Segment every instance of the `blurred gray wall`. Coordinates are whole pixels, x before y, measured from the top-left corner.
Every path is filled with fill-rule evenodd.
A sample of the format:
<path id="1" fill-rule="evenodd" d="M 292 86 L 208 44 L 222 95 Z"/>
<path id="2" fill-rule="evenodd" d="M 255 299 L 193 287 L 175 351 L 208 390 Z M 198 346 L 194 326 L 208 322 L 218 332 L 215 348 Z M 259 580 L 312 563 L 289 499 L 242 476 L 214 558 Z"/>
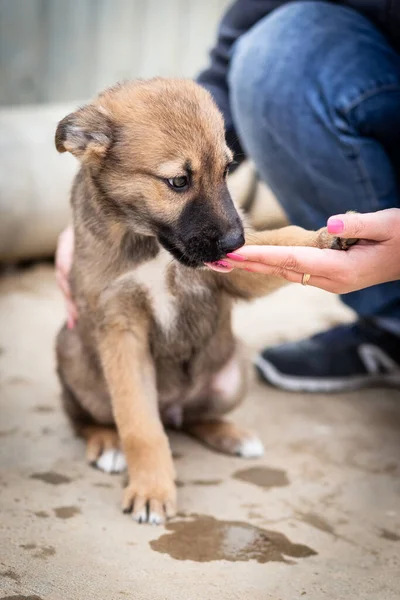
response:
<path id="1" fill-rule="evenodd" d="M 59 155 L 54 148 L 54 133 L 59 120 L 101 90 L 121 79 L 151 77 L 156 75 L 194 77 L 208 62 L 207 54 L 214 41 L 219 20 L 230 0 L 0 0 L 0 262 L 51 255 L 55 248 L 58 234 L 70 220 L 69 189 L 78 164 L 72 156 Z"/>
<path id="2" fill-rule="evenodd" d="M 91 97 L 97 92 L 121 79 L 159 75 L 192 77 L 207 64 L 207 54 L 215 39 L 218 22 L 228 4 L 228 0 L 0 0 L 0 105 L 7 105 L 74 101 Z"/>

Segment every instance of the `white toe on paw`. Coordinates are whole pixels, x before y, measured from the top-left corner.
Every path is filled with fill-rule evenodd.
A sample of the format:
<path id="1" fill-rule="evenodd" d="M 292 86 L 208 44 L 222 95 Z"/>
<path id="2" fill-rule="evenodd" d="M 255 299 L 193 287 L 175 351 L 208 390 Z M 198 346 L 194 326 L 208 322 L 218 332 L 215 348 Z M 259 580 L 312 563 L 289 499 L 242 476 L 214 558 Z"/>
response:
<path id="1" fill-rule="evenodd" d="M 111 449 L 104 451 L 97 461 L 96 466 L 101 470 L 108 473 L 120 473 L 126 469 L 127 465 L 124 455 L 120 450 L 114 449 Z"/>
<path id="2" fill-rule="evenodd" d="M 127 467 L 127 463 L 124 455 L 121 451 L 117 450 L 118 451 L 114 451 L 115 456 L 114 457 L 114 472 L 121 472 L 125 471 Z"/>
<path id="3" fill-rule="evenodd" d="M 138 523 L 143 523 L 147 522 L 147 513 L 146 509 L 144 509 L 140 511 L 132 514 L 132 519 Z"/>
<path id="4" fill-rule="evenodd" d="M 237 450 L 237 454 L 242 457 L 247 458 L 256 458 L 260 457 L 264 455 L 264 448 L 262 443 L 259 438 L 254 437 L 250 439 L 244 440 L 240 445 Z"/>
<path id="5" fill-rule="evenodd" d="M 152 512 L 150 512 L 148 520 L 149 524 L 155 525 L 159 525 L 163 523 L 164 519 L 163 518 L 160 514 Z"/>

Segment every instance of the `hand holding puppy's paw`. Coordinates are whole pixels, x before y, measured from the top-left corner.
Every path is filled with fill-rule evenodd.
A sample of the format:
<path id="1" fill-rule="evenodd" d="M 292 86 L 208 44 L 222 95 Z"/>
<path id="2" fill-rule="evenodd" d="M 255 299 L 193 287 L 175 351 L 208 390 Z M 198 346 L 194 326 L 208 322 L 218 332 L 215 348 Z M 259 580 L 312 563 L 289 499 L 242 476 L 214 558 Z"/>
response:
<path id="1" fill-rule="evenodd" d="M 357 243 L 359 239 L 348 239 L 339 237 L 335 235 L 329 233 L 326 227 L 323 227 L 318 233 L 317 247 L 321 249 L 327 249 L 342 250 L 346 251 L 349 247 Z"/>

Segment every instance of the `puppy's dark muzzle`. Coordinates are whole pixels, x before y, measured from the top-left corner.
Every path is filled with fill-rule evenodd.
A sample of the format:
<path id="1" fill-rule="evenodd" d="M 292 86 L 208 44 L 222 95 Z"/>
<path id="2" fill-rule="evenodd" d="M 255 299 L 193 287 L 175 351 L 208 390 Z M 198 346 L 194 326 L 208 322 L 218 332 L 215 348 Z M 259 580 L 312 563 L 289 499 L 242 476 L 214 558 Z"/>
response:
<path id="1" fill-rule="evenodd" d="M 238 227 L 231 227 L 226 234 L 217 234 L 211 235 L 204 231 L 203 235 L 198 235 L 194 236 L 188 240 L 180 240 L 180 244 L 184 249 L 184 254 L 192 259 L 193 263 L 199 265 L 208 262 L 214 262 L 219 260 L 224 257 L 227 253 L 232 252 L 243 246 L 245 242 L 243 229 L 241 225 Z"/>
<path id="2" fill-rule="evenodd" d="M 206 202 L 193 201 L 184 209 L 177 223 L 173 225 L 159 224 L 158 229 L 158 237 L 161 244 L 181 263 L 194 268 L 201 266 L 205 263 L 218 261 L 228 253 L 233 252 L 245 244 L 243 224 L 229 196 L 220 205 L 220 214 L 217 214 Z"/>

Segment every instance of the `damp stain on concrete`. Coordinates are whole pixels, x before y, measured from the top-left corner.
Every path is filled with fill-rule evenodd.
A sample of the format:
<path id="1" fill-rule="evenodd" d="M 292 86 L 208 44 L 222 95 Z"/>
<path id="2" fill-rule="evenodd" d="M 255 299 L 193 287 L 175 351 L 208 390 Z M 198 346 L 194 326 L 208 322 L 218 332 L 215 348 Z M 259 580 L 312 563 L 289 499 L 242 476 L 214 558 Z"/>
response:
<path id="1" fill-rule="evenodd" d="M 267 467 L 261 466 L 259 467 L 253 467 L 236 471 L 232 477 L 238 480 L 253 484 L 264 489 L 269 489 L 275 487 L 286 487 L 290 482 L 285 471 Z"/>
<path id="2" fill-rule="evenodd" d="M 54 547 L 50 546 L 37 546 L 37 545 L 33 543 L 28 543 L 30 544 L 21 544 L 20 547 L 26 550 L 36 550 L 36 552 L 32 555 L 36 558 L 45 559 L 56 554 L 56 551 Z"/>
<path id="3" fill-rule="evenodd" d="M 34 515 L 39 518 L 48 518 L 49 516 L 49 514 L 44 511 L 38 511 L 33 513 L 35 514 Z"/>
<path id="4" fill-rule="evenodd" d="M 41 597 L 34 595 L 27 596 L 23 595 L 14 595 L 12 596 L 5 596 L 0 598 L 0 600 L 43 600 Z"/>
<path id="5" fill-rule="evenodd" d="M 44 559 L 45 560 L 50 557 L 55 555 L 56 551 L 54 547 L 50 546 L 44 546 L 39 548 L 37 552 L 32 555 L 36 558 Z"/>
<path id="6" fill-rule="evenodd" d="M 310 525 L 315 528 L 326 533 L 328 533 L 335 536 L 336 534 L 334 528 L 323 518 L 317 514 L 310 512 L 304 513 L 300 512 L 296 512 L 296 517 L 303 522 Z"/>
<path id="7" fill-rule="evenodd" d="M 77 507 L 73 506 L 65 506 L 63 507 L 59 507 L 54 509 L 54 512 L 57 518 L 64 519 L 68 519 L 73 517 L 78 514 L 81 514 L 81 510 Z"/>
<path id="8" fill-rule="evenodd" d="M 292 543 L 286 536 L 279 532 L 263 529 L 244 522 L 236 521 L 222 521 L 210 516 L 198 515 L 191 520 L 184 520 L 167 523 L 166 528 L 169 532 L 150 542 L 151 548 L 155 551 L 167 554 L 177 560 L 190 560 L 198 562 L 209 562 L 219 560 L 225 560 L 230 562 L 255 560 L 260 563 L 280 562 L 294 565 L 294 561 L 289 560 L 285 557 L 302 558 L 312 556 L 317 554 L 313 549 L 305 545 Z"/>
<path id="9" fill-rule="evenodd" d="M 7 377 L 4 381 L 4 383 L 11 386 L 24 385 L 30 385 L 32 381 L 28 379 L 20 376 L 13 376 L 11 377 Z"/>
<path id="10" fill-rule="evenodd" d="M 53 429 L 49 427 L 42 427 L 41 430 L 41 434 L 44 435 L 52 435 L 50 434 L 54 433 L 54 429 Z"/>
<path id="11" fill-rule="evenodd" d="M 14 571 L 10 568 L 5 571 L 0 572 L 0 577 L 7 578 L 8 578 L 18 583 L 20 582 L 20 576 Z"/>
<path id="12" fill-rule="evenodd" d="M 7 430 L 1 430 L 0 433 L 0 437 L 7 437 L 12 435 L 18 431 L 19 430 L 15 427 Z"/>
<path id="13" fill-rule="evenodd" d="M 45 414 L 54 412 L 55 408 L 49 405 L 37 405 L 33 407 L 33 411 L 39 413 Z"/>
<path id="14" fill-rule="evenodd" d="M 259 512 L 251 510 L 251 511 L 248 512 L 248 518 L 251 519 L 263 519 L 264 517 L 264 515 L 263 515 Z"/>
<path id="15" fill-rule="evenodd" d="M 58 473 L 51 471 L 40 473 L 35 473 L 31 475 L 31 479 L 34 479 L 42 481 L 48 484 L 54 485 L 58 485 L 68 483 L 72 480 L 70 478 Z"/>
<path id="16" fill-rule="evenodd" d="M 383 529 L 380 530 L 380 535 L 378 536 L 388 541 L 399 542 L 400 540 L 400 535 L 398 534 L 383 528 Z"/>
<path id="17" fill-rule="evenodd" d="M 194 480 L 189 482 L 190 484 L 198 486 L 214 486 L 219 485 L 223 482 L 222 481 L 221 479 L 211 479 L 207 480 L 197 479 L 199 480 Z"/>
<path id="18" fill-rule="evenodd" d="M 180 488 L 190 485 L 199 486 L 216 486 L 221 484 L 223 480 L 219 479 L 208 479 L 210 480 L 204 479 L 199 479 L 197 480 L 192 480 L 186 481 L 178 480 L 176 481 L 176 485 L 179 489 Z"/>
<path id="19" fill-rule="evenodd" d="M 98 482 L 93 484 L 94 487 L 103 488 L 113 488 L 112 484 L 103 482 Z"/>

